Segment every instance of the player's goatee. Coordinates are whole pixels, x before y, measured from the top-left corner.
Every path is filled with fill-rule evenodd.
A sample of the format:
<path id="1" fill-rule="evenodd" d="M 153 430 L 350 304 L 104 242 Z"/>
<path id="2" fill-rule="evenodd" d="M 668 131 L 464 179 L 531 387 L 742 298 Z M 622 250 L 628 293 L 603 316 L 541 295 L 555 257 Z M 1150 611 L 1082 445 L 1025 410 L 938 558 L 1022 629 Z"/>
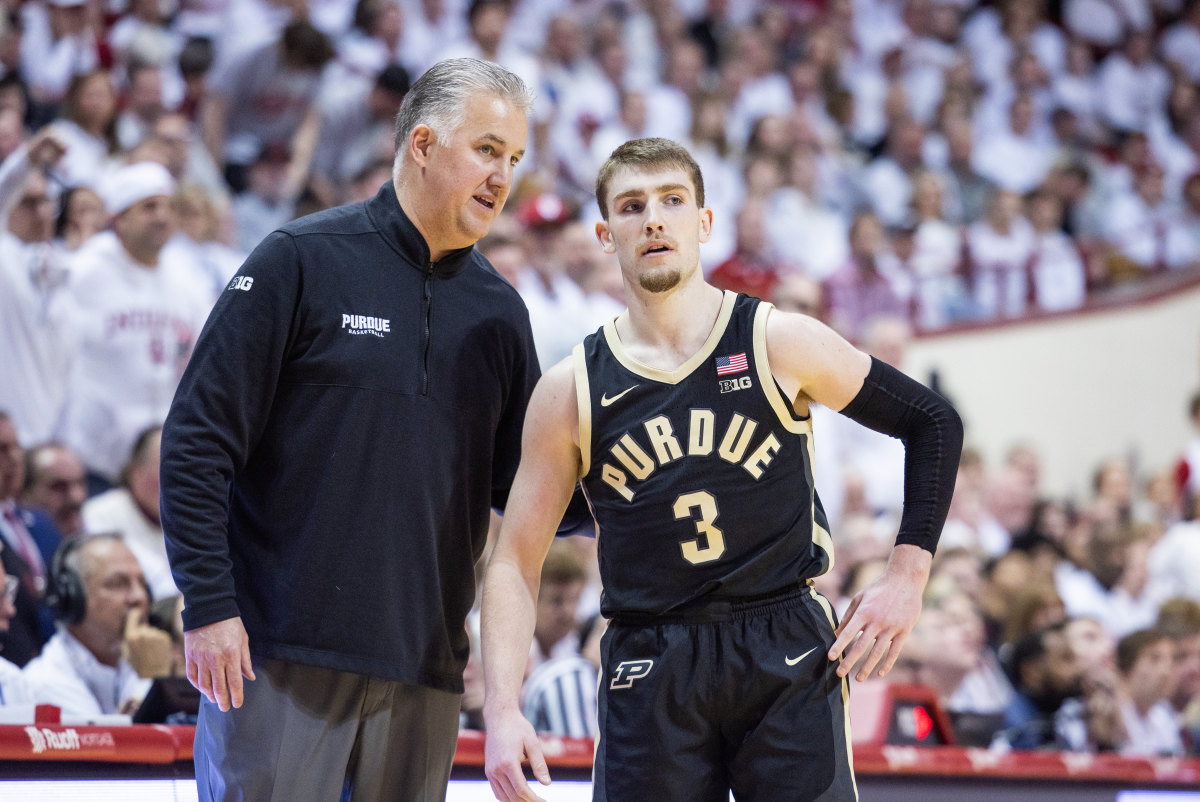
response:
<path id="1" fill-rule="evenodd" d="M 682 273 L 677 269 L 667 269 L 667 270 L 645 273 L 639 276 L 639 283 L 642 288 L 650 292 L 661 293 L 672 289 L 680 283 Z"/>

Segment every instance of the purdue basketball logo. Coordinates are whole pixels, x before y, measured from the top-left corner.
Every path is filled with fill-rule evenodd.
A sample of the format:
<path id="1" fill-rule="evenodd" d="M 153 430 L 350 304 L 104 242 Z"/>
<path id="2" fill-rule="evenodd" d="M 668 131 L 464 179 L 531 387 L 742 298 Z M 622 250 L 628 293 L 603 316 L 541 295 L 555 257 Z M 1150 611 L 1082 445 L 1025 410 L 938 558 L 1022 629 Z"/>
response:
<path id="1" fill-rule="evenodd" d="M 634 681 L 646 677 L 650 672 L 654 664 L 653 660 L 622 661 L 615 667 L 609 689 L 618 689 L 631 687 Z"/>

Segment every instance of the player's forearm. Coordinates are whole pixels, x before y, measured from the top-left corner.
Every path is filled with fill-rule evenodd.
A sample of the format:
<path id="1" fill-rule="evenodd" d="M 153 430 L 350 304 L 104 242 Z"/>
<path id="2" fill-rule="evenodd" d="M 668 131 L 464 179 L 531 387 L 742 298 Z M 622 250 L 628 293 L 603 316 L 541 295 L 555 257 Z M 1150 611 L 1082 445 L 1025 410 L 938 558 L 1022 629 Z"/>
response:
<path id="1" fill-rule="evenodd" d="M 482 609 L 482 650 L 485 684 L 484 718 L 519 708 L 519 697 L 534 631 L 536 608 L 536 588 L 524 576 L 516 564 L 503 559 L 492 559 L 485 576 Z"/>
<path id="2" fill-rule="evenodd" d="M 860 392 L 840 413 L 866 426 L 902 440 L 905 446 L 904 508 L 896 543 L 918 546 L 933 553 L 948 513 L 955 482 L 963 440 L 963 426 L 959 415 L 945 399 L 899 371 L 873 358 L 870 369 Z"/>

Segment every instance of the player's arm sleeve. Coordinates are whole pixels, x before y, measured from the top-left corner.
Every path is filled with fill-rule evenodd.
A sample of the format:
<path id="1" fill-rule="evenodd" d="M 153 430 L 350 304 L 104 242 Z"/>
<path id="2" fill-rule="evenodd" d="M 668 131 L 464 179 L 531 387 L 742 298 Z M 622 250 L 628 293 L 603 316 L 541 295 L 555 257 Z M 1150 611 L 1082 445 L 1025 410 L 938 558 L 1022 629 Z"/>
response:
<path id="1" fill-rule="evenodd" d="M 160 477 L 161 517 L 172 574 L 185 600 L 184 627 L 188 630 L 238 616 L 228 536 L 228 504 L 232 479 L 244 467 L 265 426 L 292 335 L 292 326 L 300 292 L 299 256 L 291 235 L 277 232 L 265 239 L 246 260 L 233 283 L 222 293 L 205 324 L 181 380 L 163 429 Z"/>
<path id="2" fill-rule="evenodd" d="M 901 440 L 905 447 L 904 505 L 896 544 L 912 544 L 934 553 L 950 506 L 963 442 L 963 426 L 959 415 L 944 398 L 887 364 L 873 358 L 861 390 L 840 413 L 867 427 Z"/>

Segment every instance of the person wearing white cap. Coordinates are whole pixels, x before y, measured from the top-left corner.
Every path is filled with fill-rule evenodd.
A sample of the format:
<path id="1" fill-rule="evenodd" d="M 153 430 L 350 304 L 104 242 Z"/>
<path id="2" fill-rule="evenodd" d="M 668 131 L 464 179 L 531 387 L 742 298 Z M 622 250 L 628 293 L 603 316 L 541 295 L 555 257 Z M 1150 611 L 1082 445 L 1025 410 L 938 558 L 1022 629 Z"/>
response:
<path id="1" fill-rule="evenodd" d="M 72 324 L 79 340 L 62 437 L 82 456 L 94 486 L 115 480 L 138 432 L 163 421 L 181 373 L 209 310 L 211 291 L 196 280 L 189 264 L 166 257 L 163 249 L 174 230 L 170 202 L 175 183 L 162 164 L 143 162 L 117 168 L 98 188 L 111 222 L 111 231 L 97 234 L 79 251 L 74 264 Z"/>

